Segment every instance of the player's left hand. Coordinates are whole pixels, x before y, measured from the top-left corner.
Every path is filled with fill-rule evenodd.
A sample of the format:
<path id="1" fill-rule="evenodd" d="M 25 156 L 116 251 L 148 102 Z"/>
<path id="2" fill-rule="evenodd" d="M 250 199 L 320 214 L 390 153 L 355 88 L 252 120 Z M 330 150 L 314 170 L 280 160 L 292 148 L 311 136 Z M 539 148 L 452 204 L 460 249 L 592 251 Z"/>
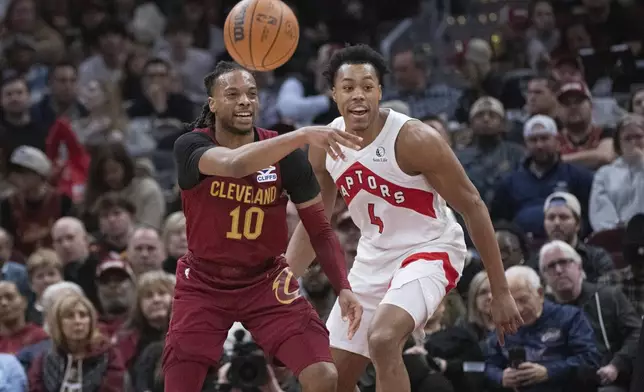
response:
<path id="1" fill-rule="evenodd" d="M 512 334 L 516 333 L 519 327 L 523 325 L 524 321 L 520 315 L 515 302 L 509 290 L 507 290 L 500 293 L 494 294 L 491 303 L 491 317 L 496 327 L 497 335 L 499 343 L 503 346 L 505 342 L 504 339 L 504 334 L 508 333 Z"/>
<path id="2" fill-rule="evenodd" d="M 357 331 L 360 325 L 363 312 L 363 308 L 354 293 L 348 289 L 342 289 L 339 294 L 338 299 L 341 311 L 342 321 L 349 321 L 348 335 L 348 339 L 352 339 L 354 335 Z"/>

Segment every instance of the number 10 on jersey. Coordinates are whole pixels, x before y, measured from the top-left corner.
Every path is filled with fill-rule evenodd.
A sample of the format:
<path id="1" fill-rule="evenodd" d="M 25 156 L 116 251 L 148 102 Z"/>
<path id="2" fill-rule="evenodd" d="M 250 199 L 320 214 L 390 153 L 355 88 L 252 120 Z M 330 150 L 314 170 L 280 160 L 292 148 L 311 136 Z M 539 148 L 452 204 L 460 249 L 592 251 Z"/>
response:
<path id="1" fill-rule="evenodd" d="M 226 234 L 226 238 L 238 240 L 242 239 L 252 240 L 256 240 L 262 233 L 264 218 L 264 212 L 261 208 L 255 207 L 250 207 L 242 216 L 241 211 L 241 206 L 238 206 L 229 213 L 231 220 L 231 225 L 230 229 Z M 243 219 L 243 223 L 239 221 Z"/>

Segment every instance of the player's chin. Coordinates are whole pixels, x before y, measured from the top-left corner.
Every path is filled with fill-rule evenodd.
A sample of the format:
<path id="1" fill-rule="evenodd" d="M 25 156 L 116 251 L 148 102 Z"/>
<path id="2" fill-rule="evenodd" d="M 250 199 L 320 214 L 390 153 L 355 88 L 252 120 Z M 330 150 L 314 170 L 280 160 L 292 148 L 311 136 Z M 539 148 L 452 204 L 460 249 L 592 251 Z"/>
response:
<path id="1" fill-rule="evenodd" d="M 253 127 L 253 121 L 251 120 L 249 121 L 245 119 L 235 119 L 233 122 L 232 127 L 230 127 L 232 131 L 238 134 L 246 134 L 252 131 Z"/>

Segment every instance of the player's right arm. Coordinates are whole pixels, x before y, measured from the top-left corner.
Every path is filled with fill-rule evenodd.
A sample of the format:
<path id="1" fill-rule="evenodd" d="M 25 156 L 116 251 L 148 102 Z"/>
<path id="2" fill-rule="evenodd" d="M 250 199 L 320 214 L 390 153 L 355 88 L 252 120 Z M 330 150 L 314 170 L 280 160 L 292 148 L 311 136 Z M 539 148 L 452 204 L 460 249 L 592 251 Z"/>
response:
<path id="1" fill-rule="evenodd" d="M 202 175 L 214 175 L 226 177 L 241 178 L 274 164 L 279 161 L 293 151 L 308 144 L 321 147 L 334 157 L 343 157 L 340 145 L 358 150 L 361 138 L 346 132 L 327 127 L 319 127 L 315 126 L 301 128 L 295 131 L 276 137 L 244 145 L 235 149 L 215 145 L 206 134 L 195 132 L 191 132 L 181 136 L 175 143 L 174 153 L 177 164 L 190 164 L 199 175 L 192 173 L 193 177 L 198 178 Z M 207 146 L 204 139 L 210 142 Z"/>
<path id="2" fill-rule="evenodd" d="M 315 252 L 311 244 L 309 236 L 302 222 L 299 222 L 291 238 L 286 254 L 286 259 L 293 273 L 297 277 L 302 276 L 316 256 Z M 308 153 L 310 162 L 320 187 L 320 192 L 324 206 L 327 219 L 330 220 L 332 215 L 337 195 L 337 190 L 334 182 L 325 165 L 326 155 L 326 151 L 322 149 L 311 146 Z"/>

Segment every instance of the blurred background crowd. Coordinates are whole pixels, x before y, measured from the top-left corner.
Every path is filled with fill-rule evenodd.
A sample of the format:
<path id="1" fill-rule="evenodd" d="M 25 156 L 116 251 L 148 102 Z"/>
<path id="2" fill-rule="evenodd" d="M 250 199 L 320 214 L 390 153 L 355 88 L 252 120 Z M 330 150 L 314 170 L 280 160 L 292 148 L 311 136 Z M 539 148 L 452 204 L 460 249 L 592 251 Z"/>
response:
<path id="1" fill-rule="evenodd" d="M 457 289 L 450 293 L 420 335 L 410 339 L 404 353 L 413 391 L 589 391 L 626 392 L 631 381 L 644 307 L 644 87 L 642 4 L 629 0 L 327 0 L 321 1 L 287 0 L 299 18 L 302 34 L 295 58 L 276 71 L 257 75 L 262 109 L 257 125 L 284 133 L 302 125 L 327 124 L 338 115 L 320 73 L 330 56 L 346 43 L 370 43 L 388 59 L 392 72 L 384 82 L 384 105 L 428 123 L 443 133 L 491 211 L 504 264 L 526 326 L 500 347 L 491 331 L 489 282 L 473 246 Z M 174 291 L 176 262 L 188 249 L 172 154 L 173 143 L 197 114 L 207 94 L 201 80 L 225 54 L 221 26 L 235 0 L 0 0 L 0 267 L 0 391 L 163 391 L 159 366 Z M 231 332 L 222 366 L 212 371 L 204 390 L 299 391 L 291 373 L 267 364 L 239 325 Z M 301 281 L 302 291 L 325 319 L 335 301 L 334 293 L 319 266 L 315 262 Z M 340 197 L 332 220 L 351 266 L 359 235 Z M 376 391 L 372 367 L 360 381 L 361 391 Z M 297 223 L 296 210 L 289 205 L 290 228 Z"/>

